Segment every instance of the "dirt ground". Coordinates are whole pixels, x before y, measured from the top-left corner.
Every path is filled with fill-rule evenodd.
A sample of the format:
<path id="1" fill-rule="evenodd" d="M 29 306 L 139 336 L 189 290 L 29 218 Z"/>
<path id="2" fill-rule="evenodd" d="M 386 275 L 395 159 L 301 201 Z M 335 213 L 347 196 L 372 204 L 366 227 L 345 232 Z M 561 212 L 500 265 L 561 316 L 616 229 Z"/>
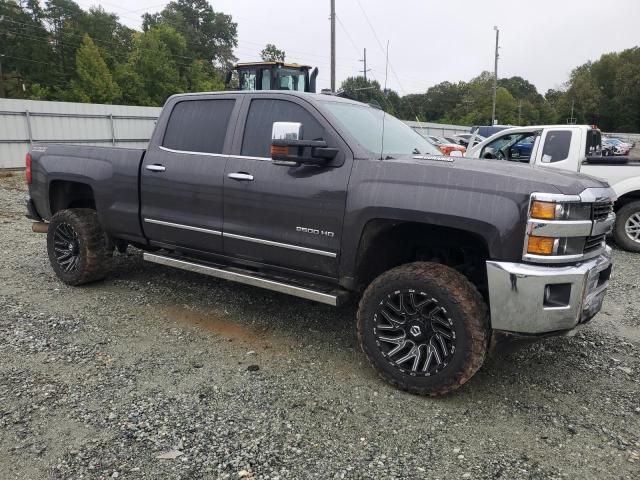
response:
<path id="1" fill-rule="evenodd" d="M 265 479 L 339 478 L 512 479 L 640 479 L 640 255 L 614 250 L 614 277 L 602 313 L 573 336 L 553 338 L 493 357 L 461 391 L 443 398 L 425 398 L 400 392 L 380 381 L 356 347 L 354 307 L 335 309 L 303 300 L 143 262 L 139 251 L 116 255 L 114 271 L 106 281 L 75 289 L 59 282 L 49 266 L 44 235 L 32 233 L 22 205 L 26 194 L 21 174 L 0 178 L 0 479 L 74 478 Z"/>

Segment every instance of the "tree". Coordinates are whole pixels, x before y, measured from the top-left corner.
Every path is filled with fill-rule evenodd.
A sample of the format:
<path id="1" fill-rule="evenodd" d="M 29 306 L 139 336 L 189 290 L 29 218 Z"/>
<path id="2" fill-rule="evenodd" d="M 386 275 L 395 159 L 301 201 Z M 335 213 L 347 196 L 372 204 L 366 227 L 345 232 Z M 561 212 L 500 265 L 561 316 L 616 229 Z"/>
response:
<path id="1" fill-rule="evenodd" d="M 356 77 L 350 77 L 343 81 L 340 88 L 348 98 L 366 103 L 373 103 L 378 105 L 387 112 L 394 114 L 400 109 L 400 99 L 397 93 L 391 90 L 383 91 L 378 81 L 366 79 L 362 76 Z"/>
<path id="2" fill-rule="evenodd" d="M 6 56 L 2 59 L 4 91 L 0 91 L 0 97 L 3 93 L 9 97 L 17 97 L 28 96 L 28 89 L 33 82 L 46 83 L 51 81 L 51 66 L 55 66 L 53 60 L 53 51 L 48 41 L 48 34 L 43 21 L 44 14 L 38 0 L 31 0 L 21 3 L 10 1 L 0 1 L 0 52 Z M 23 83 L 27 91 L 23 91 Z"/>
<path id="3" fill-rule="evenodd" d="M 100 51 L 101 56 L 103 57 L 109 68 L 113 70 L 117 64 L 126 61 L 127 56 L 133 49 L 133 30 L 121 24 L 116 14 L 107 12 L 100 6 L 96 7 L 91 7 L 87 13 L 82 17 L 81 29 L 84 33 L 89 35 Z"/>
<path id="4" fill-rule="evenodd" d="M 212 69 L 211 65 L 201 60 L 194 60 L 194 61 L 189 68 L 186 75 L 187 83 L 187 90 L 191 92 L 217 91 L 224 90 L 225 86 L 224 81 L 220 73 Z"/>
<path id="5" fill-rule="evenodd" d="M 161 106 L 171 94 L 187 91 L 187 85 L 180 73 L 179 67 L 184 68 L 184 64 L 179 65 L 177 59 L 181 59 L 186 49 L 186 40 L 171 27 L 164 25 L 159 25 L 136 35 L 133 49 L 126 64 L 122 65 L 118 68 L 116 78 L 123 91 L 123 99 L 126 103 Z"/>
<path id="6" fill-rule="evenodd" d="M 233 54 L 233 50 L 237 45 L 237 24 L 231 20 L 231 16 L 214 11 L 210 4 L 205 0 L 178 0 L 169 3 L 159 14 L 143 14 L 143 28 L 145 32 L 156 26 L 164 24 L 173 28 L 184 37 L 190 55 L 195 59 L 199 59 L 211 62 L 222 68 L 229 68 L 236 59 Z"/>
<path id="7" fill-rule="evenodd" d="M 113 80 L 112 76 L 107 66 L 98 49 L 88 34 L 85 34 L 82 45 L 78 50 L 76 54 L 76 77 L 72 82 L 71 88 L 73 97 L 77 100 L 82 102 L 111 103 L 115 102 L 120 96 L 120 90 Z"/>
<path id="8" fill-rule="evenodd" d="M 273 44 L 268 43 L 265 47 L 261 52 L 261 57 L 263 61 L 277 61 L 284 62 L 286 54 L 284 50 L 280 50 Z"/>
<path id="9" fill-rule="evenodd" d="M 73 0 L 47 0 L 45 4 L 44 15 L 50 28 L 51 43 L 56 59 L 49 72 L 52 78 L 53 87 L 60 92 L 65 89 L 65 85 L 75 72 L 75 53 L 82 42 L 83 31 L 81 26 L 85 13 Z"/>

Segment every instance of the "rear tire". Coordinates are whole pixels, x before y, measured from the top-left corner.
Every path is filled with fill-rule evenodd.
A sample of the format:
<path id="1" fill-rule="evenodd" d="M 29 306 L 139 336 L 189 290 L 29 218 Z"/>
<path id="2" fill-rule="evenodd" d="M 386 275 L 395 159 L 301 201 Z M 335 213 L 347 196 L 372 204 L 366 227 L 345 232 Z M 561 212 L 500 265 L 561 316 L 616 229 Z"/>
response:
<path id="1" fill-rule="evenodd" d="M 75 286 L 103 279 L 108 273 L 110 269 L 113 250 L 98 220 L 96 211 L 91 209 L 68 209 L 57 212 L 52 218 L 49 224 L 47 236 L 47 247 L 49 259 L 53 269 L 58 277 L 66 284 Z"/>
<path id="2" fill-rule="evenodd" d="M 357 318 L 358 339 L 361 347 L 373 367 L 385 381 L 401 389 L 417 394 L 435 396 L 449 393 L 459 388 L 473 376 L 484 362 L 489 338 L 488 313 L 486 305 L 476 288 L 461 274 L 449 267 L 435 263 L 417 262 L 398 267 L 384 273 L 374 280 L 365 291 L 360 303 Z"/>
<path id="3" fill-rule="evenodd" d="M 616 212 L 616 221 L 613 232 L 613 235 L 618 246 L 628 251 L 635 252 L 640 252 L 640 201 L 634 201 L 626 204 Z"/>

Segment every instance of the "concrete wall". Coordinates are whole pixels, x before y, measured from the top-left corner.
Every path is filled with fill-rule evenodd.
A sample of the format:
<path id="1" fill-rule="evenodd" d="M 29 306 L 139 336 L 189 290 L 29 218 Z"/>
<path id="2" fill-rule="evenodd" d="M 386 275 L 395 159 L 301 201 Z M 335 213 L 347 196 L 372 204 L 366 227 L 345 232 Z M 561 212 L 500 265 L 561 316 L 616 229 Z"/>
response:
<path id="1" fill-rule="evenodd" d="M 31 144 L 39 142 L 142 148 L 146 147 L 161 109 L 157 107 L 147 107 L 93 104 L 6 99 L 0 99 L 0 169 L 24 167 L 24 157 Z"/>

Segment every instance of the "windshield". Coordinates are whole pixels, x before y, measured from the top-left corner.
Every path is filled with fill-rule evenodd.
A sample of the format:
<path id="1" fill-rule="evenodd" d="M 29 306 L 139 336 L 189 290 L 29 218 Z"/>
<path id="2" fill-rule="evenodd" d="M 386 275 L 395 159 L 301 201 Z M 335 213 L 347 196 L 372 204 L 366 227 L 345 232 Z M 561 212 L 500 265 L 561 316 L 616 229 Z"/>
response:
<path id="1" fill-rule="evenodd" d="M 341 126 L 351 134 L 364 148 L 377 157 L 382 154 L 382 158 L 410 155 L 428 154 L 433 155 L 442 155 L 442 153 L 433 146 L 425 139 L 404 123 L 391 115 L 385 113 L 381 110 L 365 105 L 323 100 L 322 102 L 328 111 L 335 116 Z M 384 150 L 382 138 L 383 119 L 384 117 Z"/>

